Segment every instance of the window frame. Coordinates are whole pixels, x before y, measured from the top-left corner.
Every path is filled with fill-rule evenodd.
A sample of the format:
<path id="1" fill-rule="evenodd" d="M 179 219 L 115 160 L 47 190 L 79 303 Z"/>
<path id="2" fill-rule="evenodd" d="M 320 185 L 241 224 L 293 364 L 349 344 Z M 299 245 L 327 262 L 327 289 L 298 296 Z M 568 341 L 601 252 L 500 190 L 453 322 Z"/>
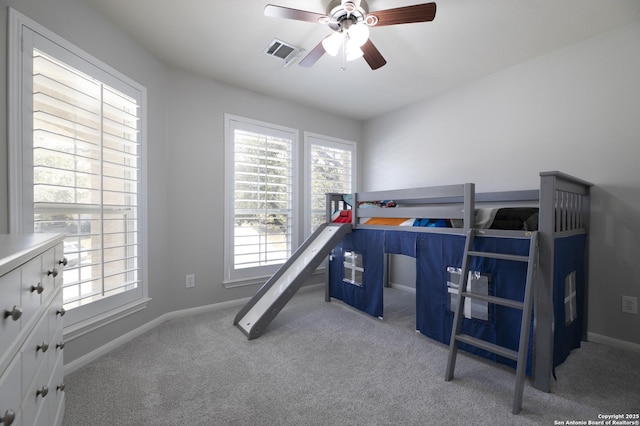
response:
<path id="1" fill-rule="evenodd" d="M 234 130 L 238 128 L 259 133 L 265 130 L 265 134 L 276 135 L 286 135 L 291 136 L 292 145 L 291 158 L 291 191 L 292 195 L 291 206 L 291 238 L 290 245 L 292 253 L 296 250 L 300 241 L 299 230 L 299 203 L 300 197 L 299 172 L 299 131 L 296 129 L 226 113 L 224 113 L 224 145 L 225 149 L 224 194 L 224 278 L 223 282 L 226 288 L 263 282 L 265 277 L 272 275 L 282 264 L 278 264 L 238 269 L 234 268 L 234 219 L 235 215 L 234 180 L 235 169 L 234 154 L 235 145 Z"/>
<path id="2" fill-rule="evenodd" d="M 312 159 L 311 155 L 312 151 L 312 145 L 319 145 L 325 147 L 345 150 L 346 151 L 351 151 L 352 156 L 351 171 L 351 193 L 357 192 L 357 142 L 304 131 L 304 138 L 305 158 L 304 161 L 305 169 L 304 173 L 305 177 L 304 188 L 304 236 L 307 237 L 311 235 L 312 231 L 312 200 L 311 196 L 312 192 Z"/>
<path id="3" fill-rule="evenodd" d="M 9 233 L 33 232 L 33 171 L 32 164 L 33 148 L 32 143 L 24 143 L 28 138 L 33 139 L 32 113 L 26 111 L 32 107 L 32 99 L 24 99 L 22 95 L 26 76 L 30 69 L 23 69 L 23 55 L 31 52 L 23 52 L 25 48 L 23 27 L 38 36 L 38 43 L 53 46 L 60 51 L 65 58 L 56 58 L 81 71 L 91 68 L 90 76 L 98 69 L 102 83 L 114 88 L 127 87 L 139 93 L 140 99 L 140 169 L 138 217 L 139 250 L 140 262 L 140 288 L 132 298 L 132 293 L 127 292 L 89 303 L 78 308 L 70 309 L 65 317 L 65 339 L 69 340 L 117 319 L 145 308 L 148 301 L 148 257 L 146 252 L 147 242 L 147 207 L 146 196 L 147 190 L 146 167 L 147 149 L 147 95 L 146 88 L 73 44 L 13 9 L 9 8 L 8 61 L 8 140 L 9 162 Z M 31 190 L 25 191 L 26 185 L 31 185 Z"/>

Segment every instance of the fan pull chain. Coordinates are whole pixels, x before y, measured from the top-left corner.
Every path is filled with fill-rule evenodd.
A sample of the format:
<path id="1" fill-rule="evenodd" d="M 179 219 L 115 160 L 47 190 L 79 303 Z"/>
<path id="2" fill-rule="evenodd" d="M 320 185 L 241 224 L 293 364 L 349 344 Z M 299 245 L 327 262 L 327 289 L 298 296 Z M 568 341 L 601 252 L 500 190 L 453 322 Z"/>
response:
<path id="1" fill-rule="evenodd" d="M 346 71 L 347 67 L 347 41 L 349 37 L 348 32 L 345 32 L 342 41 L 342 64 L 341 69 L 342 71 Z"/>

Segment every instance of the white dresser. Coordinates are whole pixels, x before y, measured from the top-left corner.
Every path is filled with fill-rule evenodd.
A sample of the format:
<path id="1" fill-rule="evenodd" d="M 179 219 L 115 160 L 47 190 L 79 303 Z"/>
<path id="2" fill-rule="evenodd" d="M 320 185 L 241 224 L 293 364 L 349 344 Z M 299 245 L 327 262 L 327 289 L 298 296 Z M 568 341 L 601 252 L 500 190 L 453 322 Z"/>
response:
<path id="1" fill-rule="evenodd" d="M 0 426 L 17 425 L 61 425 L 64 411 L 63 353 L 64 344 L 63 338 L 62 275 L 66 260 L 63 254 L 63 234 L 0 234 Z"/>

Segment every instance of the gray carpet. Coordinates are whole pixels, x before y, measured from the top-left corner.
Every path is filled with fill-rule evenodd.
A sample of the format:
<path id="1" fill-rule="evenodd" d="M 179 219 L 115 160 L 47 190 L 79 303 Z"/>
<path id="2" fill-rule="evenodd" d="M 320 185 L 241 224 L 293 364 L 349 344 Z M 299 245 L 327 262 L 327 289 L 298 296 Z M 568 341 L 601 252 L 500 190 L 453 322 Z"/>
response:
<path id="1" fill-rule="evenodd" d="M 598 420 L 598 414 L 638 413 L 640 409 L 640 354 L 586 342 L 559 367 L 550 393 L 539 392 L 526 381 L 523 408 L 518 416 L 511 415 L 514 370 L 463 353 L 459 356 L 453 382 L 443 380 L 449 348 L 415 332 L 414 295 L 395 289 L 385 289 L 385 319 L 381 321 L 352 309 L 338 301 L 324 302 L 323 288 L 302 289 L 275 319 L 260 338 L 250 341 L 231 323 L 239 308 L 225 309 L 170 321 L 78 370 L 66 377 L 66 426 L 113 425 L 464 425 L 553 425 L 555 420 Z"/>

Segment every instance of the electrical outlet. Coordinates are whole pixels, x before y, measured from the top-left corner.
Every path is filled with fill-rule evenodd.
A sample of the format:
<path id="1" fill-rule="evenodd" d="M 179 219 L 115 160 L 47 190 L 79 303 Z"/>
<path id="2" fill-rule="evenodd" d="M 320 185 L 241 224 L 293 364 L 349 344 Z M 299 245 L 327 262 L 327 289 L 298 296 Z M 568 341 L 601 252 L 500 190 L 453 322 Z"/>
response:
<path id="1" fill-rule="evenodd" d="M 195 286 L 195 275 L 193 274 L 190 274 L 186 275 L 186 286 L 187 288 L 191 288 Z"/>
<path id="2" fill-rule="evenodd" d="M 634 314 L 638 314 L 638 306 L 637 297 L 627 296 L 622 295 L 622 312 L 627 313 Z"/>

